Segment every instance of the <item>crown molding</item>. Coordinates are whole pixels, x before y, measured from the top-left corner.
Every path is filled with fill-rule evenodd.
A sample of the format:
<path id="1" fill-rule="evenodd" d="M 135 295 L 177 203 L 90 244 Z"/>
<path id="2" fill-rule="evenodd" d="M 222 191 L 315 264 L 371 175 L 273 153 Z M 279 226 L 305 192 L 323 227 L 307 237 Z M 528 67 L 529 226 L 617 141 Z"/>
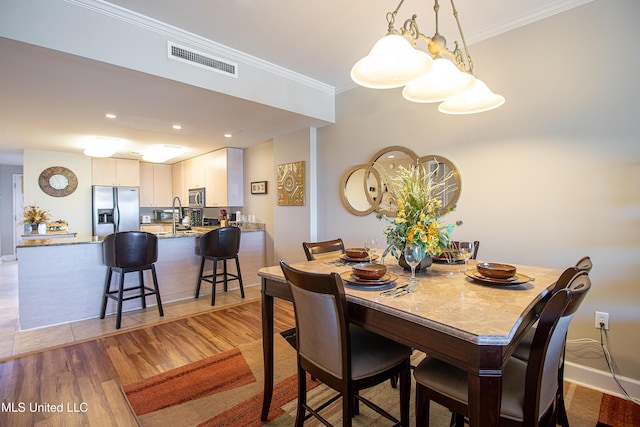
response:
<path id="1" fill-rule="evenodd" d="M 136 26 L 163 36 L 170 40 L 188 45 L 203 52 L 240 63 L 248 64 L 262 70 L 331 95 L 335 95 L 335 88 L 329 85 L 280 66 L 192 33 L 146 16 L 101 0 L 63 0 L 67 3 L 93 11 L 123 22 Z"/>

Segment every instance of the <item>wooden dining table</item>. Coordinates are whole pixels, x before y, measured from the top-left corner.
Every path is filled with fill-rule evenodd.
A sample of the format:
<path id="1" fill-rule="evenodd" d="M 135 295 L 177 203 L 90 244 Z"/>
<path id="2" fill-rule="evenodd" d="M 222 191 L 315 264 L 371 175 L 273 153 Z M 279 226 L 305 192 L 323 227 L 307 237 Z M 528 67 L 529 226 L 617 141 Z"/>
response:
<path id="1" fill-rule="evenodd" d="M 394 259 L 386 261 L 388 272 L 395 283 L 374 286 L 350 283 L 352 265 L 334 257 L 291 264 L 293 268 L 316 273 L 340 273 L 345 282 L 350 321 L 364 328 L 392 339 L 465 370 L 468 374 L 469 406 L 469 421 L 471 426 L 497 426 L 500 412 L 503 370 L 521 337 L 535 321 L 544 304 L 549 291 L 561 273 L 559 269 L 520 265 L 516 265 L 518 273 L 526 283 L 513 285 L 491 284 L 473 279 L 460 271 L 465 265 L 434 264 L 416 275 L 418 280 L 415 291 L 398 297 L 380 295 L 385 289 L 405 285 L 411 274 L 400 267 Z M 261 420 L 267 419 L 272 397 L 274 368 L 274 297 L 292 301 L 291 295 L 280 266 L 269 266 L 259 270 L 262 286 L 262 320 L 264 371 L 264 394 Z M 469 267 L 474 272 L 476 261 L 471 260 Z"/>

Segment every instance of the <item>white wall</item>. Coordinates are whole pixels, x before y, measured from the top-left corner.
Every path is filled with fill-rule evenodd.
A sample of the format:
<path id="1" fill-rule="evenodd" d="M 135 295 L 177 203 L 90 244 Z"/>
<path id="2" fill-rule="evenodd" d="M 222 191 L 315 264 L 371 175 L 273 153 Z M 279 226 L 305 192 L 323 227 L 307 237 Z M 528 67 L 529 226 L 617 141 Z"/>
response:
<path id="1" fill-rule="evenodd" d="M 306 259 L 302 247 L 302 242 L 310 240 L 311 216 L 309 204 L 309 190 L 310 150 L 311 132 L 309 128 L 281 136 L 273 139 L 274 146 L 273 155 L 273 169 L 274 177 L 277 177 L 277 165 L 301 161 L 305 161 L 305 206 L 277 206 L 277 193 L 276 193 L 274 203 L 274 259 L 275 263 L 282 259 L 291 262 L 302 261 Z M 274 191 L 277 192 L 277 183 L 274 186 Z"/>
<path id="2" fill-rule="evenodd" d="M 69 222 L 70 231 L 90 236 L 92 232 L 92 196 L 91 191 L 92 179 L 91 158 L 83 155 L 48 151 L 24 150 L 24 206 L 34 204 L 50 212 L 53 220 L 63 219 Z M 78 186 L 75 192 L 66 197 L 53 197 L 48 195 L 41 190 L 38 184 L 39 175 L 45 169 L 54 166 L 63 166 L 73 171 L 78 179 Z"/>
<path id="3" fill-rule="evenodd" d="M 357 88 L 337 96 L 337 123 L 319 129 L 318 148 L 320 238 L 342 237 L 348 245 L 357 244 L 372 229 L 379 230 L 381 238 L 384 225 L 373 214 L 363 218 L 349 214 L 340 202 L 338 189 L 341 176 L 349 167 L 366 161 L 374 152 L 388 145 L 404 145 L 420 155 L 439 154 L 452 160 L 461 170 L 463 187 L 457 210 L 445 218 L 451 222 L 460 219 L 465 223 L 453 233 L 456 238 L 481 240 L 479 259 L 566 268 L 586 254 L 594 260 L 593 287 L 570 326 L 569 338 L 600 338 L 593 324 L 594 309 L 611 313 L 610 347 L 622 375 L 640 381 L 637 347 L 640 337 L 640 290 L 637 279 L 640 275 L 640 151 L 637 101 L 640 91 L 637 69 L 640 61 L 634 54 L 639 33 L 636 21 L 640 13 L 640 3 L 635 0 L 596 1 L 470 47 L 477 76 L 506 98 L 506 104 L 498 110 L 470 116 L 449 116 L 438 113 L 435 105 L 410 103 L 402 98 L 400 89 L 383 91 Z M 569 361 L 604 371 L 608 370 L 598 347 L 570 346 L 568 356 Z"/>
<path id="4" fill-rule="evenodd" d="M 277 261 L 274 257 L 274 207 L 277 203 L 277 184 L 275 172 L 273 166 L 275 164 L 273 160 L 273 141 L 270 140 L 261 144 L 248 148 L 244 150 L 244 184 L 245 182 L 243 214 L 249 214 L 256 215 L 256 221 L 266 224 L 265 240 L 266 250 L 266 265 L 274 265 Z M 255 181 L 267 181 L 267 194 L 251 194 L 250 184 Z"/>

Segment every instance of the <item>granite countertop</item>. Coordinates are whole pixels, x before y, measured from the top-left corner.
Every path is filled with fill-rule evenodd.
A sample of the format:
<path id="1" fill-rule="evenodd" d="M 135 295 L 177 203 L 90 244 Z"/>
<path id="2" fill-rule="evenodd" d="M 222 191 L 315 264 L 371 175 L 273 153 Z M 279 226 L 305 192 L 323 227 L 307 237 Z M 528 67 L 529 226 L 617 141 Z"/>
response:
<path id="1" fill-rule="evenodd" d="M 51 246 L 57 246 L 79 244 L 89 244 L 102 243 L 104 236 L 98 236 L 84 235 L 81 233 L 71 233 L 67 232 L 64 236 L 58 235 L 54 236 L 49 234 L 45 235 L 28 235 L 18 242 L 16 248 Z M 198 237 L 205 233 L 214 229 L 221 228 L 218 226 L 211 226 L 209 227 L 194 227 L 190 230 L 178 231 L 175 235 L 171 232 L 160 232 L 152 233 L 157 235 L 159 239 L 166 239 L 183 238 Z M 255 223 L 243 224 L 242 232 L 265 231 L 265 224 Z"/>

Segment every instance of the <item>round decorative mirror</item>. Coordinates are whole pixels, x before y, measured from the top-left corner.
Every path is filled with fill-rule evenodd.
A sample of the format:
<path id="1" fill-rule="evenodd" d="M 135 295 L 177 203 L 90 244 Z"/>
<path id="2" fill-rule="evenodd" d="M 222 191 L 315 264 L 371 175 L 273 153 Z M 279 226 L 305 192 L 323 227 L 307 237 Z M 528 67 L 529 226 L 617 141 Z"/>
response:
<path id="1" fill-rule="evenodd" d="M 440 217 L 453 209 L 459 200 L 462 185 L 459 171 L 451 161 L 441 156 L 435 155 L 428 155 L 420 158 L 420 162 L 424 167 L 427 173 L 437 173 L 439 179 L 446 179 L 445 186 L 446 189 L 442 198 L 442 207 L 439 212 Z"/>
<path id="2" fill-rule="evenodd" d="M 395 216 L 396 212 L 391 203 L 388 191 L 388 182 L 393 178 L 400 167 L 409 168 L 415 164 L 421 164 L 427 173 L 435 173 L 438 179 L 446 179 L 442 207 L 440 211 L 441 216 L 453 209 L 459 199 L 461 190 L 461 178 L 458 170 L 450 160 L 438 155 L 418 156 L 411 150 L 400 146 L 391 146 L 380 150 L 373 155 L 367 163 L 354 166 L 347 170 L 342 178 L 340 194 L 344 206 L 352 214 L 362 216 L 374 212 L 389 216 Z"/>

